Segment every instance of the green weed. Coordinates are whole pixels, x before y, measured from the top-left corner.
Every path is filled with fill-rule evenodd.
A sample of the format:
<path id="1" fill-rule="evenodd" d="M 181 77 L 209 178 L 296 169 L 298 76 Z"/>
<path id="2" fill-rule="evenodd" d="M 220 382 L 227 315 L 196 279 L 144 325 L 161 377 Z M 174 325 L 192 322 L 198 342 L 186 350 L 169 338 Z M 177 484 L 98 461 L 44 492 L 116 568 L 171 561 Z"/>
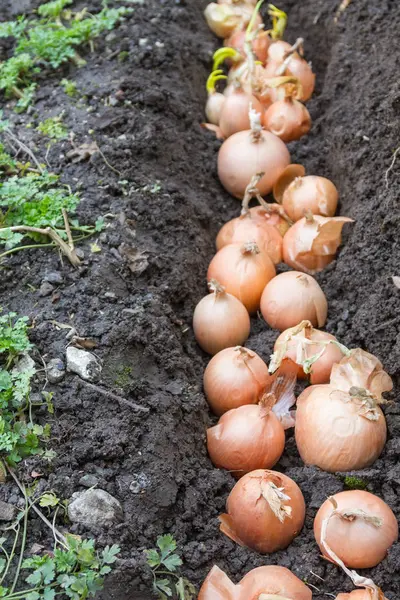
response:
<path id="1" fill-rule="evenodd" d="M 152 571 L 153 577 L 153 587 L 154 591 L 161 600 L 167 600 L 167 598 L 172 598 L 180 600 L 194 600 L 197 594 L 195 588 L 191 582 L 177 573 L 178 568 L 183 564 L 181 558 L 175 552 L 177 545 L 172 535 L 169 534 L 157 537 L 156 549 L 146 550 L 147 562 Z"/>

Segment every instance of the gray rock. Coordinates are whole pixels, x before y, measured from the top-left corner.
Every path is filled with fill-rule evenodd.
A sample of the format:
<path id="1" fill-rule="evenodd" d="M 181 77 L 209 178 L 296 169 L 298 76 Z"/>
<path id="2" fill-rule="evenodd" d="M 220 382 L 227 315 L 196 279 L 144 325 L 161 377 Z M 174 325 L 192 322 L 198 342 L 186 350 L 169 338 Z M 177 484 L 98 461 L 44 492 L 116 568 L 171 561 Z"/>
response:
<path id="1" fill-rule="evenodd" d="M 63 283 L 63 277 L 61 273 L 57 271 L 53 271 L 46 274 L 44 278 L 44 281 L 48 282 L 51 284 L 58 285 Z"/>
<path id="2" fill-rule="evenodd" d="M 48 381 L 51 383 L 59 383 L 65 376 L 65 364 L 60 358 L 55 358 L 50 360 L 47 364 L 47 368 L 46 369 Z"/>
<path id="3" fill-rule="evenodd" d="M 81 524 L 89 528 L 109 527 L 114 524 L 123 520 L 123 510 L 119 501 L 107 492 L 100 489 L 91 489 L 84 492 L 78 492 L 73 494 L 72 499 L 68 507 L 68 515 L 71 521 L 77 523 Z"/>
<path id="4" fill-rule="evenodd" d="M 100 377 L 102 367 L 98 359 L 92 354 L 84 350 L 69 346 L 66 352 L 67 370 L 76 374 L 86 381 L 96 381 Z"/>
<path id="5" fill-rule="evenodd" d="M 85 474 L 80 478 L 79 483 L 81 485 L 89 488 L 95 486 L 99 483 L 99 480 L 95 475 L 91 474 Z"/>
<path id="6" fill-rule="evenodd" d="M 54 288 L 52 284 L 47 281 L 43 281 L 39 289 L 39 296 L 44 297 L 51 295 L 54 290 Z"/>
<path id="7" fill-rule="evenodd" d="M 5 502 L 0 500 L 0 520 L 3 521 L 11 521 L 15 518 L 17 510 L 16 507 L 11 504 Z"/>
<path id="8" fill-rule="evenodd" d="M 35 367 L 35 363 L 33 359 L 27 354 L 24 354 L 18 361 L 15 366 L 13 370 L 13 371 L 17 373 L 21 373 L 27 370 L 34 369 Z"/>

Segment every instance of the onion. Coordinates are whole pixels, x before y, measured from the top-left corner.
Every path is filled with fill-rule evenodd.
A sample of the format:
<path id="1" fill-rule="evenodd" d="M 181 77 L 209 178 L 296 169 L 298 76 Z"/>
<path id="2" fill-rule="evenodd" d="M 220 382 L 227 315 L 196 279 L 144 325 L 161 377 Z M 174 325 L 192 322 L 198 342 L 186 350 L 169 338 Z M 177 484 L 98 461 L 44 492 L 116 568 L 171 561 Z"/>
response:
<path id="1" fill-rule="evenodd" d="M 337 596 L 335 600 L 376 600 L 384 600 L 383 597 L 379 598 L 375 596 L 375 599 L 372 591 L 367 589 L 362 589 L 364 590 L 358 589 L 360 590 L 355 590 L 349 593 L 341 593 Z"/>
<path id="2" fill-rule="evenodd" d="M 230 470 L 235 477 L 240 477 L 245 474 L 256 469 L 268 469 L 274 466 L 283 452 L 285 444 L 285 437 L 284 428 L 269 406 L 262 403 L 258 405 L 246 405 L 229 411 L 222 416 L 217 425 L 207 430 L 207 448 L 211 460 L 216 467 Z"/>
<path id="3" fill-rule="evenodd" d="M 246 546 L 263 554 L 286 548 L 298 534 L 303 526 L 305 515 L 305 505 L 303 496 L 300 489 L 295 482 L 285 475 L 277 472 L 265 470 L 256 470 L 245 475 L 236 483 L 227 500 L 227 513 L 220 516 L 220 530 L 234 541 L 241 545 Z"/>
<path id="4" fill-rule="evenodd" d="M 314 278 L 309 275 L 295 271 L 290 271 L 279 274 L 268 283 L 263 292 L 260 303 L 261 312 L 264 318 L 271 327 L 282 331 L 296 325 L 303 320 L 309 320 L 313 326 L 323 326 L 326 320 L 328 307 L 326 298 L 322 290 Z"/>
<path id="5" fill-rule="evenodd" d="M 246 26 L 252 18 L 253 10 L 253 6 L 245 2 L 241 3 L 238 2 L 233 5 L 212 3 L 208 4 L 204 12 L 205 18 L 209 27 L 214 34 L 221 38 L 228 38 L 235 30 L 241 26 Z M 255 22 L 257 24 L 261 24 L 262 22 L 260 15 L 257 15 Z"/>
<path id="6" fill-rule="evenodd" d="M 255 242 L 250 241 L 243 244 L 239 243 L 228 245 L 219 250 L 210 263 L 207 274 L 208 281 L 216 279 L 223 285 L 228 293 L 238 298 L 251 314 L 259 309 L 261 296 L 266 285 L 276 274 L 275 268 L 267 253 L 260 250 Z"/>
<path id="7" fill-rule="evenodd" d="M 216 92 L 216 84 L 219 80 L 226 79 L 226 76 L 224 75 L 222 70 L 218 69 L 213 71 L 210 75 L 207 80 L 206 89 L 208 93 L 208 97 L 205 110 L 206 116 L 210 124 L 218 125 L 222 108 L 225 101 L 225 97 L 223 94 Z"/>
<path id="8" fill-rule="evenodd" d="M 365 389 L 376 398 L 378 402 L 383 402 L 382 393 L 392 390 L 393 386 L 392 378 L 384 371 L 382 363 L 373 355 L 359 348 L 351 350 L 348 355 L 332 368 L 332 372 L 330 382 L 336 389 L 347 392 L 353 387 Z"/>
<path id="9" fill-rule="evenodd" d="M 206 397 L 214 413 L 220 415 L 229 410 L 248 404 L 256 404 L 260 399 L 265 388 L 272 377 L 269 374 L 267 366 L 261 358 L 254 352 L 248 349 L 239 346 L 232 348 L 227 348 L 217 353 L 210 361 L 205 370 L 203 383 Z"/>
<path id="10" fill-rule="evenodd" d="M 297 374 L 298 377 L 304 379 L 310 374 L 310 381 L 312 385 L 328 383 L 330 378 L 333 365 L 342 360 L 344 347 L 339 344 L 334 336 L 328 333 L 314 329 L 309 321 L 302 321 L 298 326 L 290 328 L 280 334 L 275 343 L 274 350 L 270 366 L 270 371 L 275 371 L 280 365 L 283 359 L 290 359 L 294 364 L 298 365 Z"/>
<path id="11" fill-rule="evenodd" d="M 271 40 L 267 32 L 262 30 L 259 30 L 253 39 L 251 45 L 252 50 L 257 60 L 265 63 L 269 46 L 271 42 Z M 244 48 L 246 37 L 246 30 L 237 30 L 226 40 L 224 42 L 224 46 L 232 47 L 239 52 L 245 57 L 246 55 Z"/>
<path id="12" fill-rule="evenodd" d="M 392 511 L 382 499 L 368 492 L 359 490 L 352 490 L 339 493 L 325 501 L 318 511 L 314 523 L 314 535 L 322 553 L 336 563 L 336 556 L 347 568 L 371 568 L 379 564 L 386 556 L 388 550 L 398 538 L 398 524 Z"/>
<path id="13" fill-rule="evenodd" d="M 330 217 L 314 216 L 310 214 L 299 220 L 289 229 L 284 238 L 283 243 L 283 258 L 285 263 L 295 269 L 312 274 L 322 270 L 335 259 L 336 252 L 341 243 L 341 232 L 345 223 L 353 222 L 352 219 L 345 217 Z"/>
<path id="14" fill-rule="evenodd" d="M 249 130 L 250 126 L 249 111 L 252 106 L 257 112 L 262 112 L 262 107 L 260 102 L 252 95 L 245 93 L 242 89 L 237 89 L 234 93 L 227 97 L 224 97 L 223 107 L 221 111 L 219 124 L 222 132 L 226 138 L 240 131 Z"/>
<path id="15" fill-rule="evenodd" d="M 386 422 L 382 411 L 378 405 L 375 398 L 364 389 L 352 387 L 347 392 L 336 389 L 332 384 L 316 386 L 309 394 L 298 398 L 297 403 L 295 434 L 297 446 L 301 457 L 305 463 L 315 465 L 328 472 L 357 470 L 372 465 L 380 455 L 386 442 Z"/>
<path id="16" fill-rule="evenodd" d="M 310 64 L 305 61 L 296 51 L 303 41 L 300 39 L 292 46 L 286 42 L 280 40 L 271 44 L 268 50 L 268 55 L 266 69 L 266 76 L 270 78 L 283 75 L 296 77 L 301 82 L 302 91 L 299 99 L 306 102 L 311 96 L 314 90 L 315 84 L 315 75 L 312 71 Z"/>
<path id="17" fill-rule="evenodd" d="M 241 131 L 229 137 L 221 146 L 218 156 L 218 174 L 221 182 L 225 189 L 235 197 L 241 199 L 252 176 L 263 171 L 264 175 L 258 184 L 259 191 L 262 196 L 270 192 L 276 180 L 290 161 L 290 155 L 284 143 L 270 132 L 262 131 L 260 121 L 260 114 L 252 113 L 250 117 L 252 127 L 250 131 Z"/>
<path id="18" fill-rule="evenodd" d="M 204 351 L 210 354 L 215 354 L 225 348 L 242 344 L 247 338 L 250 332 L 250 319 L 247 310 L 239 300 L 230 294 L 225 292 L 222 286 L 216 281 L 209 281 L 209 288 L 213 293 L 206 296 L 198 303 L 195 309 L 193 319 L 193 328 L 195 337 L 198 343 Z"/>
<path id="19" fill-rule="evenodd" d="M 332 217 L 336 211 L 338 199 L 338 191 L 332 182 L 324 177 L 314 176 L 297 177 L 285 190 L 282 197 L 282 204 L 286 212 L 292 220 L 296 221 L 302 218 L 309 211 L 314 215 L 319 215 L 327 217 Z"/>
<path id="20" fill-rule="evenodd" d="M 265 112 L 263 118 L 263 126 L 277 136 L 286 143 L 299 139 L 304 135 L 308 133 L 311 127 L 311 117 L 306 107 L 299 101 L 289 97 L 275 101 Z"/>
<path id="21" fill-rule="evenodd" d="M 198 600 L 312 600 L 312 594 L 305 584 L 286 568 L 281 566 L 269 565 L 258 567 L 249 571 L 237 585 L 234 585 L 227 575 L 218 567 L 214 565 L 203 584 L 199 593 Z"/>
<path id="22" fill-rule="evenodd" d="M 292 181 L 298 177 L 303 177 L 305 174 L 305 170 L 303 166 L 299 164 L 291 164 L 286 167 L 277 180 L 273 188 L 273 195 L 275 200 L 280 204 L 282 203 L 282 199 L 285 189 L 289 186 Z"/>

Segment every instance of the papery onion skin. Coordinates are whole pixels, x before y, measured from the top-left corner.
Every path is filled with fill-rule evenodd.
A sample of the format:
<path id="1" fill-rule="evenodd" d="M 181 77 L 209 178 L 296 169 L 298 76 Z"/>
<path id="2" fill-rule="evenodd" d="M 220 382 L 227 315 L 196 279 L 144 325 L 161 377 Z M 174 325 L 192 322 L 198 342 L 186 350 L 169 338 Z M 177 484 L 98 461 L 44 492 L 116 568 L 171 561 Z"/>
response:
<path id="1" fill-rule="evenodd" d="M 381 527 L 377 527 L 359 517 L 350 521 L 337 515 L 332 516 L 327 526 L 326 535 L 326 542 L 329 547 L 348 568 L 355 569 L 371 568 L 379 564 L 386 556 L 388 550 L 398 538 L 398 524 L 395 516 L 390 508 L 383 500 L 371 493 L 359 489 L 337 493 L 333 497 L 339 511 L 346 511 L 361 510 L 373 517 L 379 517 L 382 521 Z M 314 535 L 322 553 L 327 556 L 321 541 L 322 522 L 331 514 L 334 509 L 332 502 L 328 499 L 322 505 L 317 513 L 314 523 Z"/>
<path id="2" fill-rule="evenodd" d="M 283 427 L 273 412 L 266 413 L 264 408 L 260 405 L 247 405 L 228 411 L 222 416 L 217 425 L 207 430 L 207 446 L 210 459 L 216 467 L 231 471 L 234 476 L 238 478 L 251 471 L 258 469 L 269 469 L 276 464 L 283 452 L 285 444 L 285 435 Z"/>
<path id="3" fill-rule="evenodd" d="M 297 100 L 289 98 L 275 101 L 264 113 L 263 118 L 263 126 L 277 136 L 286 143 L 297 140 L 308 133 L 311 128 L 311 118 L 307 109 L 302 103 Z"/>
<path id="4" fill-rule="evenodd" d="M 287 166 L 282 173 L 276 182 L 273 189 L 273 196 L 277 203 L 281 204 L 282 200 L 283 194 L 287 187 L 298 177 L 305 177 L 305 169 L 302 165 L 294 163 Z"/>
<path id="5" fill-rule="evenodd" d="M 312 274 L 321 271 L 335 259 L 337 250 L 341 243 L 341 230 L 345 223 L 353 222 L 352 219 L 345 217 L 324 217 L 318 215 L 305 217 L 297 221 L 290 229 L 285 236 L 283 242 L 283 257 L 286 264 L 297 270 L 300 270 Z"/>
<path id="6" fill-rule="evenodd" d="M 226 99 L 224 95 L 218 92 L 214 92 L 209 94 L 206 105 L 205 111 L 208 122 L 217 125 L 219 124 L 221 112 Z"/>
<path id="7" fill-rule="evenodd" d="M 227 292 L 238 298 L 251 314 L 255 313 L 260 307 L 260 299 L 264 289 L 267 284 L 276 274 L 275 268 L 269 256 L 264 252 L 259 250 L 257 244 L 251 244 L 256 249 L 254 253 L 251 251 L 245 251 L 246 244 L 239 243 L 237 244 L 229 244 L 218 251 L 210 263 L 207 274 L 208 281 L 216 279 L 224 286 Z"/>
<path id="8" fill-rule="evenodd" d="M 215 414 L 219 416 L 229 410 L 248 404 L 255 404 L 259 401 L 264 390 L 272 378 L 265 363 L 255 352 L 239 346 L 224 349 L 216 354 L 210 361 L 205 369 L 203 381 L 204 390 L 208 403 Z"/>
<path id="9" fill-rule="evenodd" d="M 347 399 L 346 392 L 337 391 L 330 385 L 319 385 L 306 396 L 298 397 L 297 406 L 295 432 L 296 443 L 302 460 L 307 464 L 314 465 L 328 472 L 344 472 L 362 469 L 374 463 L 380 455 L 386 442 L 387 431 L 385 418 L 380 408 L 376 406 L 377 420 L 370 420 L 360 414 L 360 407 L 354 402 Z"/>
<path id="10" fill-rule="evenodd" d="M 203 350 L 210 354 L 215 354 L 223 349 L 237 345 L 241 345 L 248 337 L 250 332 L 250 320 L 248 312 L 241 302 L 236 297 L 224 292 L 220 294 L 213 293 L 206 296 L 199 302 L 195 309 L 193 319 L 193 326 L 194 334 L 198 343 Z"/>
<path id="11" fill-rule="evenodd" d="M 218 567 L 214 565 L 204 581 L 199 593 L 198 600 L 258 600 L 259 596 L 263 594 L 270 594 L 279 596 L 289 600 L 312 600 L 312 594 L 305 584 L 290 571 L 284 567 L 272 565 L 268 565 L 255 568 L 248 572 L 237 585 L 234 585 L 227 575 Z"/>
<path id="12" fill-rule="evenodd" d="M 297 535 L 303 527 L 305 515 L 305 502 L 300 489 L 295 482 L 283 474 L 265 470 L 255 470 L 245 475 L 236 483 L 227 500 L 227 514 L 220 516 L 220 530 L 226 535 L 241 545 L 246 546 L 263 554 L 270 553 L 286 548 Z M 284 493 L 291 498 L 283 503 L 292 509 L 291 517 L 286 517 L 282 523 L 274 513 L 269 504 L 262 495 L 262 484 L 267 484 L 271 481 L 278 483 L 278 487 L 284 488 Z"/>
<path id="13" fill-rule="evenodd" d="M 217 36 L 221 38 L 228 38 L 239 26 L 246 26 L 249 22 L 253 13 L 253 8 L 250 4 L 242 3 L 233 5 L 225 4 L 209 3 L 204 11 L 204 15 L 208 25 L 212 32 Z M 256 24 L 261 24 L 262 22 L 260 15 L 257 15 L 256 20 Z"/>
<path id="14" fill-rule="evenodd" d="M 258 112 L 262 112 L 262 105 L 254 96 L 246 93 L 239 89 L 237 91 L 225 98 L 220 115 L 219 126 L 226 139 L 235 133 L 242 131 L 249 130 L 250 126 L 249 111 L 251 106 Z"/>
<path id="15" fill-rule="evenodd" d="M 321 357 L 313 363 L 309 376 L 311 385 L 330 383 L 329 381 L 333 365 L 341 361 L 343 357 L 343 354 L 337 345 L 332 342 L 325 346 L 325 350 Z M 328 333 L 313 328 L 311 333 L 306 337 L 316 343 L 306 346 L 306 355 L 308 358 L 319 353 L 323 346 L 317 342 L 336 341 L 336 337 Z M 293 339 L 288 342 L 287 350 L 285 356 L 296 363 L 297 349 L 299 342 Z M 275 353 L 290 335 L 293 328 L 287 330 L 282 332 L 277 339 L 274 346 Z M 298 378 L 307 379 L 308 375 L 304 373 L 303 367 L 299 364 L 298 374 Z M 303 337 L 305 336 L 305 332 L 303 332 Z"/>
<path id="16" fill-rule="evenodd" d="M 329 179 L 318 176 L 306 176 L 296 178 L 285 190 L 282 197 L 282 206 L 286 212 L 293 221 L 297 221 L 305 216 L 309 210 L 313 215 L 319 215 L 327 217 L 333 217 L 336 211 L 338 200 L 338 192 L 336 187 Z"/>
<path id="17" fill-rule="evenodd" d="M 224 188 L 236 198 L 242 199 L 247 186 L 253 175 L 260 172 L 265 173 L 257 185 L 259 192 L 263 196 L 270 192 L 275 182 L 284 169 L 290 162 L 290 155 L 284 143 L 270 132 L 261 131 L 259 141 L 254 141 L 250 130 L 236 133 L 225 140 L 219 151 L 218 158 L 218 176 Z"/>
<path id="18" fill-rule="evenodd" d="M 295 271 L 290 271 L 279 274 L 268 283 L 263 292 L 260 303 L 262 315 L 270 327 L 283 331 L 298 324 L 302 320 L 310 321 L 312 325 L 322 327 L 326 322 L 328 307 L 326 298 L 322 290 L 314 278 L 309 275 Z"/>
<path id="19" fill-rule="evenodd" d="M 271 221 L 267 218 L 268 213 L 263 209 L 255 207 L 256 211 L 252 208 L 247 215 L 241 216 L 231 220 L 224 225 L 220 230 L 216 239 L 216 248 L 219 250 L 228 244 L 237 243 L 243 243 L 250 239 L 255 241 L 259 248 L 267 253 L 274 264 L 278 264 L 282 259 L 282 237 L 277 227 L 282 227 L 279 215 L 275 221 L 271 216 Z"/>

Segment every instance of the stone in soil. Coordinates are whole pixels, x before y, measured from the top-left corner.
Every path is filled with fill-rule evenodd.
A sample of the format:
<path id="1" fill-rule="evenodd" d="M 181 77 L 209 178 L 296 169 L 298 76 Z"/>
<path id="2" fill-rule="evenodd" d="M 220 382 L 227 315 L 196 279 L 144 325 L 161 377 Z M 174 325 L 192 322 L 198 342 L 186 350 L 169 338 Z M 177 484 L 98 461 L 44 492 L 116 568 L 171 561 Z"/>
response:
<path id="1" fill-rule="evenodd" d="M 73 494 L 72 499 L 68 507 L 68 516 L 72 522 L 81 524 L 88 528 L 105 528 L 122 521 L 123 517 L 123 510 L 119 501 L 106 491 L 99 489 L 90 489 L 84 492 L 77 492 Z"/>
<path id="2" fill-rule="evenodd" d="M 99 361 L 92 353 L 70 346 L 69 345 L 66 352 L 67 370 L 78 375 L 83 379 L 91 382 L 96 381 L 99 379 L 101 372 L 101 365 Z"/>

